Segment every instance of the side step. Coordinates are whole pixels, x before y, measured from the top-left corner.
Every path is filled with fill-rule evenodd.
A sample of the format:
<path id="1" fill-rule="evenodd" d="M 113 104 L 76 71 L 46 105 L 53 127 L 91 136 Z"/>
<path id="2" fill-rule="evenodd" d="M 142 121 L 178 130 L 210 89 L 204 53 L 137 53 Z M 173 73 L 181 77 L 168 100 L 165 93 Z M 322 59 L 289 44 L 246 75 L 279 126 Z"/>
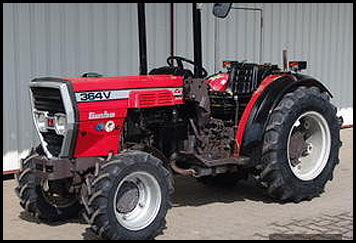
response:
<path id="1" fill-rule="evenodd" d="M 200 156 L 196 155 L 195 157 L 196 157 L 204 164 L 208 167 L 213 167 L 225 165 L 238 165 L 243 166 L 248 164 L 250 160 L 250 158 L 248 157 L 242 156 L 238 158 L 232 157 L 219 160 L 207 160 L 203 158 Z"/>
<path id="2" fill-rule="evenodd" d="M 227 165 L 235 165 L 244 166 L 248 165 L 250 161 L 250 157 L 242 156 L 237 158 L 233 157 L 226 158 L 222 159 L 214 160 L 208 160 L 205 158 L 196 154 L 183 151 L 179 152 L 184 155 L 193 157 L 199 161 L 204 165 L 208 167 L 213 167 Z"/>

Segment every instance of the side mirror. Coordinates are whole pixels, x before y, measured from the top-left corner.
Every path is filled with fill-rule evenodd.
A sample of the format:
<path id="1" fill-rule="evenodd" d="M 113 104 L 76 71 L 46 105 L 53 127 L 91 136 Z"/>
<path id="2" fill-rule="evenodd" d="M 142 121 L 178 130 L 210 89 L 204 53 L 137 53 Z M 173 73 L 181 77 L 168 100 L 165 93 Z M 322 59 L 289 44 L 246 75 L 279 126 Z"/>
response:
<path id="1" fill-rule="evenodd" d="M 233 3 L 215 3 L 213 6 L 213 15 L 216 17 L 224 19 L 229 14 L 232 4 Z"/>

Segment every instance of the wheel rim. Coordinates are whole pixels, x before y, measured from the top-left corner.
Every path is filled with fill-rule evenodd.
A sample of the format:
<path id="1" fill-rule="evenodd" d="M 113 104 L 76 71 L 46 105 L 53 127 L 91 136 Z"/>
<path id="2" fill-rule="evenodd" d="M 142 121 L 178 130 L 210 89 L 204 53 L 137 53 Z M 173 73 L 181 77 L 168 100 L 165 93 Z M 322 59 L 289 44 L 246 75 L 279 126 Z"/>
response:
<path id="1" fill-rule="evenodd" d="M 115 214 L 118 221 L 122 226 L 130 230 L 135 231 L 143 229 L 152 223 L 158 214 L 161 204 L 161 189 L 155 177 L 145 172 L 135 172 L 123 178 L 116 190 L 113 204 L 115 210 Z"/>
<path id="2" fill-rule="evenodd" d="M 299 179 L 305 181 L 312 180 L 319 176 L 325 167 L 329 158 L 331 145 L 331 139 L 330 130 L 327 122 L 323 116 L 319 113 L 314 111 L 309 111 L 302 114 L 293 125 L 288 137 L 287 150 L 288 163 L 294 175 Z"/>

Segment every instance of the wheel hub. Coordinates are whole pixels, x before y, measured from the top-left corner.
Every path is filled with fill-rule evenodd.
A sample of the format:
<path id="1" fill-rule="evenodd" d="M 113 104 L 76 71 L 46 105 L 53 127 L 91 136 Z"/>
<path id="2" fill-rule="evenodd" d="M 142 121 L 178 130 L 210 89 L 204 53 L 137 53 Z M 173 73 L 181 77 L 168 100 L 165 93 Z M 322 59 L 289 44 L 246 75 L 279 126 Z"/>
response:
<path id="1" fill-rule="evenodd" d="M 301 163 L 301 159 L 300 158 L 304 156 L 307 156 L 308 146 L 308 142 L 307 144 L 304 138 L 304 133 L 303 133 L 300 131 L 296 131 L 292 136 L 290 140 L 290 144 L 289 148 L 290 152 L 290 160 L 293 167 L 294 167 Z"/>
<path id="2" fill-rule="evenodd" d="M 132 212 L 138 203 L 139 199 L 139 189 L 134 182 L 124 182 L 118 193 L 116 207 L 118 212 L 121 213 L 127 213 Z"/>
<path id="3" fill-rule="evenodd" d="M 331 146 L 331 139 L 330 130 L 327 122 L 323 116 L 319 113 L 314 111 L 308 111 L 300 116 L 293 125 L 288 137 L 287 152 L 287 156 L 290 167 L 295 176 L 299 179 L 305 181 L 315 179 L 323 170 L 329 158 Z"/>

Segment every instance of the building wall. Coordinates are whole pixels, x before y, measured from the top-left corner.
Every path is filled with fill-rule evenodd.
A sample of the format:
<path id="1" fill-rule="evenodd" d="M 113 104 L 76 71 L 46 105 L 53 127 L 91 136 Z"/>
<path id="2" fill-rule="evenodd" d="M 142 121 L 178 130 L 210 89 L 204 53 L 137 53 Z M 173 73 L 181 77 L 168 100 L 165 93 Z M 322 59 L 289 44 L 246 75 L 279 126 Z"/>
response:
<path id="1" fill-rule="evenodd" d="M 243 8 L 261 8 L 263 17 L 262 36 L 262 44 L 260 43 L 261 33 L 261 11 L 239 10 L 232 9 L 228 17 L 223 20 L 214 18 L 211 13 L 213 4 L 203 4 L 203 11 L 202 27 L 203 54 L 204 64 L 210 72 L 221 70 L 222 60 L 230 59 L 245 60 L 263 63 L 267 62 L 276 63 L 282 66 L 282 50 L 287 49 L 289 60 L 308 60 L 308 69 L 303 72 L 319 79 L 327 85 L 335 96 L 333 101 L 339 108 L 353 107 L 353 3 L 239 3 L 232 6 Z M 191 21 L 191 9 L 188 3 L 176 3 L 176 28 L 179 34 L 176 35 L 176 52 L 189 57 L 193 56 L 191 28 L 186 32 L 187 21 Z"/>
<path id="2" fill-rule="evenodd" d="M 29 147 L 39 143 L 32 122 L 27 84 L 32 78 L 42 76 L 79 76 L 86 71 L 95 71 L 108 76 L 138 75 L 138 54 L 137 13 L 136 4 L 128 3 L 4 3 L 3 8 L 3 148 L 4 170 L 17 169 L 19 160 Z M 259 8 L 263 11 L 237 10 L 233 9 L 226 20 L 215 19 L 212 15 L 212 3 L 203 4 L 202 20 L 203 62 L 209 73 L 221 70 L 221 61 L 227 59 L 246 60 L 256 62 L 268 62 L 282 64 L 282 50 L 287 48 L 289 59 L 308 61 L 308 69 L 304 72 L 322 80 L 335 94 L 333 101 L 340 109 L 352 112 L 353 96 L 353 3 L 246 3 L 234 4 L 235 7 Z M 165 65 L 165 61 L 170 52 L 170 3 L 147 3 L 146 8 L 149 70 L 155 67 Z M 192 37 L 192 16 L 191 3 L 176 3 L 174 11 L 174 30 L 175 54 L 189 58 L 193 58 Z M 348 122 L 353 123 L 351 116 Z M 263 16 L 263 26 L 260 25 Z"/>

